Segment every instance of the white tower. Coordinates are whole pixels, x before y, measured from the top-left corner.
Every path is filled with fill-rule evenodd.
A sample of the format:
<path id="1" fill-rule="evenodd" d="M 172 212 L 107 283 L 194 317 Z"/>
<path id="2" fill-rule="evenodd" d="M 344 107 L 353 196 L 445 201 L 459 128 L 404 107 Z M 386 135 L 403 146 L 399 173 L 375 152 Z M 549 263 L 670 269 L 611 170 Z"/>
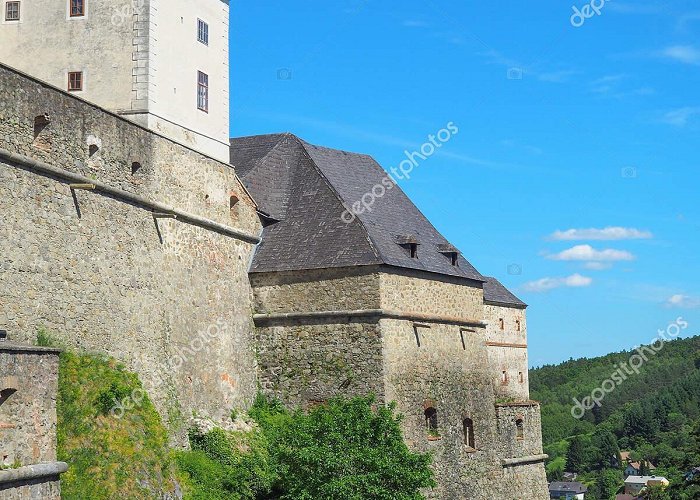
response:
<path id="1" fill-rule="evenodd" d="M 124 116 L 189 147 L 228 163 L 229 159 L 229 78 L 228 48 L 229 10 L 228 0 L 0 0 L 2 7 L 0 30 L 0 62 Z"/>

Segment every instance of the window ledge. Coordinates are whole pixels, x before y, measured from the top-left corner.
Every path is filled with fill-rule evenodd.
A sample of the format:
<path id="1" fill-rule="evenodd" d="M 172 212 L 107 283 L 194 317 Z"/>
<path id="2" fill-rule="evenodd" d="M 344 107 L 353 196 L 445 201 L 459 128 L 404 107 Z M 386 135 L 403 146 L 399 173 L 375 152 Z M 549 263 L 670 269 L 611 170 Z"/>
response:
<path id="1" fill-rule="evenodd" d="M 436 441 L 439 441 L 443 438 L 440 436 L 428 436 L 427 440 L 432 442 Z"/>

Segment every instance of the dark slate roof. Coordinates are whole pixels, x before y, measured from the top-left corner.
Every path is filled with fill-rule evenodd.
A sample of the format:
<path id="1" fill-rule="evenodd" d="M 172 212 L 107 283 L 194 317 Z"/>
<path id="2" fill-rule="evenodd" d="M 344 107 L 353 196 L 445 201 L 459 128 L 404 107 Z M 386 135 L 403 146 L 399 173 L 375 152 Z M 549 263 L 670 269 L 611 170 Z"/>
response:
<path id="1" fill-rule="evenodd" d="M 586 493 L 588 488 L 580 482 L 552 482 L 549 486 L 549 492 L 570 492 L 575 494 Z"/>
<path id="2" fill-rule="evenodd" d="M 485 277 L 486 281 L 483 285 L 484 293 L 484 301 L 487 303 L 523 308 L 528 306 L 506 288 L 494 277 Z"/>
<path id="3" fill-rule="evenodd" d="M 460 253 L 457 266 L 451 265 L 449 251 L 457 251 L 432 225 L 397 185 L 385 190 L 384 196 L 376 198 L 370 210 L 360 214 L 350 223 L 341 220 L 345 211 L 387 178 L 387 172 L 370 156 L 315 146 L 287 133 L 231 139 L 231 162 L 246 187 L 251 193 L 263 215 L 275 222 L 264 227 L 262 241 L 253 259 L 251 272 L 265 272 L 379 264 L 425 271 L 483 282 L 482 276 Z M 407 250 L 398 243 L 418 242 L 417 258 L 412 258 Z"/>

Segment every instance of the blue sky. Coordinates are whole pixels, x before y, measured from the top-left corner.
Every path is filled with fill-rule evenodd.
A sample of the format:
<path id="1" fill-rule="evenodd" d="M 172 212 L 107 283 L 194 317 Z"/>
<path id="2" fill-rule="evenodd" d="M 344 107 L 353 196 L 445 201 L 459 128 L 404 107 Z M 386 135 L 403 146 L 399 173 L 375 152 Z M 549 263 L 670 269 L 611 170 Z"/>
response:
<path id="1" fill-rule="evenodd" d="M 696 259 L 699 238 L 700 130 L 700 8 L 696 1 L 642 2 L 592 0 L 599 11 L 576 28 L 571 24 L 572 6 L 583 9 L 587 2 L 445 2 L 434 0 L 387 2 L 354 0 L 284 2 L 231 2 L 232 136 L 291 131 L 311 143 L 371 154 L 386 168 L 398 165 L 407 150 L 412 151 L 451 121 L 460 131 L 399 184 L 431 221 L 483 274 L 496 276 L 528 303 L 529 357 L 533 366 L 623 349 L 647 342 L 680 315 L 690 324 L 684 335 L 700 334 L 700 274 Z"/>

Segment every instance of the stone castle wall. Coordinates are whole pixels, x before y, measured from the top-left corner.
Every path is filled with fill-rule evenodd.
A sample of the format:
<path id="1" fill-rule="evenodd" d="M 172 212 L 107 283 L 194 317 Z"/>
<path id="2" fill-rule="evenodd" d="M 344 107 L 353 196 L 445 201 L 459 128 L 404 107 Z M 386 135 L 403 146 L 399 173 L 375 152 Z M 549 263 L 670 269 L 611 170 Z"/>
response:
<path id="1" fill-rule="evenodd" d="M 56 461 L 56 396 L 58 388 L 58 352 L 53 349 L 21 347 L 0 342 L 0 465 L 12 466 L 16 462 L 25 465 Z"/>
<path id="2" fill-rule="evenodd" d="M 492 369 L 492 377 L 494 389 L 498 399 L 503 401 L 510 400 L 523 401 L 529 399 L 527 333 L 526 312 L 524 308 L 507 307 L 485 303 L 484 310 L 489 357 L 489 364 Z M 503 320 L 503 329 L 501 329 L 501 320 Z"/>
<path id="3" fill-rule="evenodd" d="M 484 319 L 483 290 L 476 283 L 471 286 L 410 271 L 387 272 L 387 268 L 333 269 L 251 275 L 255 295 L 258 353 L 263 388 L 291 404 L 304 406 L 321 402 L 335 395 L 359 395 L 374 392 L 382 402 L 396 401 L 399 412 L 406 416 L 402 424 L 406 442 L 412 449 L 434 453 L 433 463 L 439 486 L 428 494 L 433 498 L 506 499 L 546 499 L 546 481 L 541 456 L 537 463 L 517 463 L 504 467 L 502 460 L 542 454 L 538 407 L 519 409 L 524 414 L 523 439 L 518 439 L 515 418 L 497 406 L 486 329 L 478 323 Z M 428 431 L 425 411 L 427 407 L 437 410 L 438 436 Z M 474 431 L 474 447 L 465 440 L 464 423 L 466 418 L 471 419 Z M 365 316 L 356 313 L 359 309 L 377 311 L 378 304 L 382 312 Z"/>
<path id="4" fill-rule="evenodd" d="M 0 268 L 4 281 L 0 293 L 0 328 L 6 329 L 14 341 L 33 343 L 39 328 L 45 328 L 68 347 L 112 355 L 139 373 L 163 417 L 180 431 L 192 411 L 215 417 L 250 402 L 256 391 L 251 292 L 246 273 L 256 238 L 234 237 L 222 227 L 256 235 L 261 231 L 254 205 L 230 167 L 192 151 L 92 105 L 0 66 L 0 148 L 139 197 L 133 202 L 99 190 L 72 189 L 62 175 L 39 175 L 36 170 L 0 154 Z M 200 225 L 173 218 L 154 218 L 151 203 L 162 203 L 208 222 Z M 48 125 L 35 127 L 35 116 L 49 115 Z M 240 201 L 231 209 L 232 195 Z"/>
<path id="5" fill-rule="evenodd" d="M 59 351 L 55 349 L 23 346 L 0 342 L 0 465 L 9 466 L 8 470 L 0 470 L 0 500 L 15 500 L 39 498 L 49 500 L 60 500 L 59 474 L 67 470 L 67 464 L 56 462 L 57 415 L 56 410 L 56 397 L 58 386 Z"/>

